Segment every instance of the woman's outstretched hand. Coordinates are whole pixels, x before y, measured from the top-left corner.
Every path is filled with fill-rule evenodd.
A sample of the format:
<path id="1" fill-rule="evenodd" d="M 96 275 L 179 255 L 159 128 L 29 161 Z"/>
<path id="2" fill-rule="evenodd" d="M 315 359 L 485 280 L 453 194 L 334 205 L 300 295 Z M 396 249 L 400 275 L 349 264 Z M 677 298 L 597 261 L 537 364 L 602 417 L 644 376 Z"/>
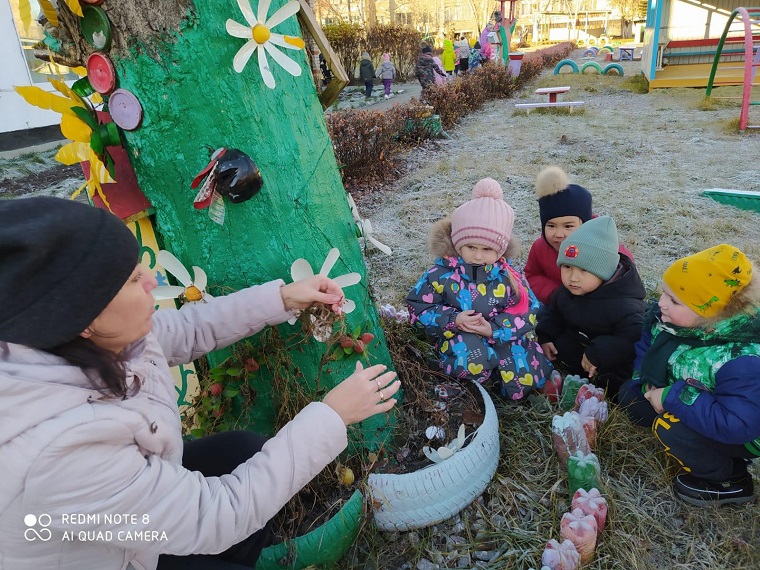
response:
<path id="1" fill-rule="evenodd" d="M 384 365 L 375 365 L 364 369 L 361 363 L 357 362 L 355 372 L 334 388 L 325 397 L 323 402 L 331 407 L 343 420 L 346 425 L 356 423 L 376 414 L 389 411 L 398 401 L 391 397 L 399 390 L 401 383 L 396 378 L 396 372 L 385 372 L 388 368 Z"/>
<path id="2" fill-rule="evenodd" d="M 345 297 L 340 286 L 332 280 L 322 275 L 314 275 L 314 276 L 282 286 L 280 291 L 284 306 L 286 310 L 307 309 L 317 302 L 331 307 L 335 313 L 340 313 Z"/>

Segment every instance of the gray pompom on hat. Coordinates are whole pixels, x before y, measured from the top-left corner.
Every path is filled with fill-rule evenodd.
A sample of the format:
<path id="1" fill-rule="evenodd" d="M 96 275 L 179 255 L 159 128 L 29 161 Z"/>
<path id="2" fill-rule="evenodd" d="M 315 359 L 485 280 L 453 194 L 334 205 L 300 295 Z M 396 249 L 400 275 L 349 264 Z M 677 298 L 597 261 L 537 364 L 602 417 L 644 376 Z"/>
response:
<path id="1" fill-rule="evenodd" d="M 0 340 L 42 349 L 53 347 L 74 339 L 87 328 L 120 291 L 137 265 L 139 250 L 135 237 L 119 218 L 107 211 L 69 200 L 46 197 L 0 200 L 0 299 Z"/>
<path id="2" fill-rule="evenodd" d="M 615 221 L 609 216 L 600 216 L 584 223 L 562 242 L 560 246 L 557 261 L 557 266 L 567 265 L 577 267 L 595 275 L 604 281 L 609 280 L 616 271 L 619 261 L 619 241 Z"/>

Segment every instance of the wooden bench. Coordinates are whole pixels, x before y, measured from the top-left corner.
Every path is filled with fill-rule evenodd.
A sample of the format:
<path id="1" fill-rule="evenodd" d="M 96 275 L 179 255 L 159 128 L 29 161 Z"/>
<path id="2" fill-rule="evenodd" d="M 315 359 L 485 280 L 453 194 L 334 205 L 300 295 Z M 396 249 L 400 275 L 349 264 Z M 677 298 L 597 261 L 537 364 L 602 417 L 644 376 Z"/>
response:
<path id="1" fill-rule="evenodd" d="M 584 102 L 578 101 L 562 101 L 556 102 L 540 103 L 521 103 L 515 104 L 515 108 L 520 109 L 525 109 L 529 113 L 531 109 L 538 108 L 561 107 L 569 107 L 572 114 L 573 107 L 575 107 L 584 105 Z"/>
<path id="2" fill-rule="evenodd" d="M 549 103 L 557 103 L 557 95 L 559 94 L 568 92 L 571 88 L 568 86 L 562 86 L 560 87 L 549 87 L 536 89 L 535 92 L 536 94 L 540 95 L 549 94 Z"/>

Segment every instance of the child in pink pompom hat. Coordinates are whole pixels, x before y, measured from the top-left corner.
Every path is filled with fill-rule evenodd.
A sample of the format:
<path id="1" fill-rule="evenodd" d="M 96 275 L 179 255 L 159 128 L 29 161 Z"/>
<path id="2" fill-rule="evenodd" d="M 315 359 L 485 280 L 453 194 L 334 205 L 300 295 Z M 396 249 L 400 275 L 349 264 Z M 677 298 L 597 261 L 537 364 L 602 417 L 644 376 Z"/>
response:
<path id="1" fill-rule="evenodd" d="M 522 274 L 509 265 L 507 258 L 515 254 L 517 245 L 512 235 L 514 211 L 504 200 L 503 192 L 498 182 L 489 177 L 478 182 L 473 189 L 471 200 L 458 207 L 451 216 L 435 222 L 431 229 L 428 246 L 436 258 L 434 264 L 418 281 L 406 297 L 411 322 L 422 329 L 435 344 L 441 369 L 449 376 L 491 384 L 505 398 L 521 401 L 533 390 L 542 386 L 552 369 L 537 341 L 534 329 L 539 304 Z"/>
<path id="2" fill-rule="evenodd" d="M 382 64 L 377 68 L 376 77 L 380 77 L 382 79 L 384 87 L 384 98 L 389 99 L 391 95 L 391 86 L 396 76 L 396 68 L 390 60 L 390 54 L 385 52 L 382 56 Z"/>

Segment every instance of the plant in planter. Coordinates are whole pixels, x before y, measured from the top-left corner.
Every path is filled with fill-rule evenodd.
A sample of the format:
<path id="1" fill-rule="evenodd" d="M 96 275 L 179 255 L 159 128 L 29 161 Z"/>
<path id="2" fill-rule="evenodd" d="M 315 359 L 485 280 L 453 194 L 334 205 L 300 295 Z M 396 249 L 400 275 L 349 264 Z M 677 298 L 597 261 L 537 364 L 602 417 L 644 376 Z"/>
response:
<path id="1" fill-rule="evenodd" d="M 434 451 L 421 445 L 419 451 L 433 460 L 415 471 L 402 473 L 373 472 L 368 475 L 368 489 L 371 496 L 374 524 L 382 530 L 409 530 L 429 526 L 453 516 L 469 504 L 483 492 L 495 473 L 499 455 L 498 419 L 494 405 L 488 393 L 479 384 L 469 383 L 460 387 L 463 397 L 473 393 L 482 411 L 482 416 L 474 420 L 470 417 L 473 413 L 471 405 L 465 407 L 460 418 L 448 423 L 450 434 L 444 429 L 443 439 L 453 442 Z M 407 394 L 402 410 L 398 428 L 405 437 L 420 416 L 432 411 L 431 417 L 446 415 L 446 408 L 453 409 L 451 394 L 445 394 L 445 404 L 438 399 L 430 400 L 424 394 L 434 391 L 435 382 L 446 381 L 450 389 L 454 384 L 449 377 L 425 368 L 426 355 L 433 347 L 421 344 L 408 324 L 385 321 L 386 335 L 391 353 Z M 411 453 L 410 446 L 403 446 L 394 454 L 397 461 L 405 460 L 404 451 Z M 435 436 L 440 428 L 433 426 L 432 431 L 422 427 L 415 430 Z M 466 423 L 478 425 L 465 436 L 464 427 Z M 416 409 L 409 408 L 409 401 L 417 399 L 419 403 Z M 408 394 L 417 390 L 419 399 Z M 439 386 L 437 392 L 439 399 L 442 391 Z"/>

